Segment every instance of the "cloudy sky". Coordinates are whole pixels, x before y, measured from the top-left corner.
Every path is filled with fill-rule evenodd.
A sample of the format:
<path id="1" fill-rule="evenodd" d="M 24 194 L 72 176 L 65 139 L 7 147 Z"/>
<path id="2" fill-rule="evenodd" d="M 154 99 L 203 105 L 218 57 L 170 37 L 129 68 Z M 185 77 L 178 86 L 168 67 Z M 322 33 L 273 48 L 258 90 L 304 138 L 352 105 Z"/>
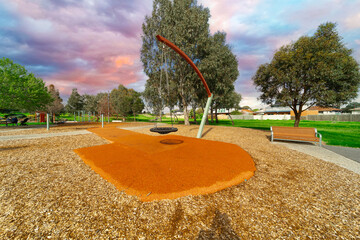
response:
<path id="1" fill-rule="evenodd" d="M 0 0 L 0 57 L 7 57 L 22 65 L 41 78 L 48 84 L 54 84 L 60 91 L 62 97 L 66 100 L 70 94 L 72 88 L 78 88 L 80 94 L 92 94 L 113 89 L 120 83 L 139 91 L 143 91 L 146 79 L 140 60 L 141 36 L 141 26 L 146 15 L 151 15 L 152 0 Z M 296 40 L 303 35 L 312 35 L 320 24 L 330 21 L 338 24 L 337 28 L 346 46 L 354 50 L 353 56 L 360 63 L 360 0 L 201 0 L 197 2 L 209 8 L 211 13 L 210 26 L 211 32 L 222 31 L 227 32 L 227 40 L 238 60 L 240 75 L 236 82 L 236 91 L 243 95 L 242 105 L 257 107 L 261 104 L 257 99 L 259 95 L 252 83 L 251 78 L 260 64 L 270 61 L 274 52 L 281 46 Z M 360 101 L 360 96 L 355 100 Z"/>

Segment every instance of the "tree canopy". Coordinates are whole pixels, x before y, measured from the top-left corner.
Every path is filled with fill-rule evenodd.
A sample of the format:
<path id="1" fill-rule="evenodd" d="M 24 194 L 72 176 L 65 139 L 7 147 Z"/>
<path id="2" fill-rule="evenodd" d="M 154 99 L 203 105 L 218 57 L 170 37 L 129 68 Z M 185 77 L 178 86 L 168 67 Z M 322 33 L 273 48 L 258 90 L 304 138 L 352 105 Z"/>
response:
<path id="1" fill-rule="evenodd" d="M 314 105 L 323 106 L 338 106 L 356 97 L 360 82 L 359 65 L 351 55 L 352 50 L 345 47 L 345 45 L 336 30 L 336 24 L 332 23 L 326 23 L 319 26 L 317 30 L 313 36 L 302 36 L 297 41 L 282 47 L 275 53 L 271 62 L 261 65 L 253 77 L 253 80 L 257 88 L 261 93 L 260 98 L 263 102 L 268 104 L 279 103 L 283 106 L 289 106 L 295 113 L 295 126 L 299 125 L 301 113 L 308 108 Z"/>
<path id="2" fill-rule="evenodd" d="M 123 121 L 127 115 L 132 114 L 134 115 L 134 120 L 136 114 L 141 112 L 144 108 L 144 104 L 141 98 L 141 94 L 132 89 L 128 89 L 124 86 L 120 84 L 117 89 L 113 89 L 110 94 L 110 101 L 112 108 L 113 106 L 113 111 L 123 117 Z"/>
<path id="3" fill-rule="evenodd" d="M 62 103 L 63 100 L 61 99 L 60 94 L 58 88 L 57 90 L 53 84 L 50 85 L 48 90 L 53 100 L 52 102 L 47 105 L 46 109 L 51 115 L 60 113 L 64 109 L 64 105 Z M 54 121 L 54 119 L 51 120 Z"/>
<path id="4" fill-rule="evenodd" d="M 2 58 L 0 61 L 0 109 L 14 109 L 28 111 L 32 111 L 45 109 L 46 105 L 53 101 L 50 93 L 48 92 L 44 82 L 41 78 L 36 77 L 33 73 L 28 72 L 25 67 L 15 63 L 11 60 L 7 58 Z"/>
<path id="5" fill-rule="evenodd" d="M 69 98 L 66 106 L 66 110 L 69 112 L 79 111 L 83 110 L 84 104 L 84 100 L 82 96 L 78 93 L 77 88 L 73 88 L 72 91 L 72 92 Z"/>
<path id="6" fill-rule="evenodd" d="M 154 0 L 152 15 L 146 17 L 143 26 L 141 57 L 145 72 L 149 78 L 146 84 L 144 96 L 148 104 L 161 113 L 161 111 L 165 105 L 171 108 L 177 104 L 184 112 L 184 121 L 187 126 L 189 123 L 189 114 L 187 108 L 188 106 L 197 107 L 204 106 L 206 101 L 207 95 L 203 85 L 194 71 L 191 67 L 183 58 L 156 39 L 156 35 L 161 35 L 169 40 L 181 49 L 198 67 L 204 76 L 208 84 L 210 89 L 214 94 L 214 102 L 213 106 L 219 106 L 221 102 L 234 91 L 234 82 L 239 74 L 237 67 L 237 61 L 229 46 L 226 43 L 226 34 L 218 32 L 211 37 L 209 29 L 209 23 L 210 14 L 209 9 L 197 4 L 197 0 Z"/>
<path id="7" fill-rule="evenodd" d="M 347 107 L 342 108 L 342 112 L 349 113 L 351 113 L 351 109 L 358 108 L 360 107 L 360 103 L 358 102 L 352 102 L 347 105 L 345 106 Z"/>

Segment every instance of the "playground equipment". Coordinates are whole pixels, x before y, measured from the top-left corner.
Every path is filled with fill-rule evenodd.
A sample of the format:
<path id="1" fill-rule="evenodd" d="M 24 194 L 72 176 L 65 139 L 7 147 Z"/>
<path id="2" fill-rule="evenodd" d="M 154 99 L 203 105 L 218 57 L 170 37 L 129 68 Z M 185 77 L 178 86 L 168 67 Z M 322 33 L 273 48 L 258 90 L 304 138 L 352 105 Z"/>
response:
<path id="1" fill-rule="evenodd" d="M 156 37 L 158 41 L 163 42 L 163 43 L 171 48 L 182 57 L 186 60 L 195 71 L 199 77 L 203 84 L 207 92 L 208 98 L 200 126 L 198 131 L 197 138 L 201 138 L 203 130 L 206 120 L 210 106 L 213 96 L 204 78 L 201 73 L 196 66 L 186 54 L 179 48 L 174 44 L 167 39 L 159 35 L 156 36 Z M 173 127 L 169 128 L 153 128 L 149 131 L 156 132 L 157 132 L 161 134 L 165 134 L 176 131 Z M 170 130 L 173 129 L 173 131 Z"/>
<path id="2" fill-rule="evenodd" d="M 166 54 L 165 57 L 165 70 L 167 87 L 168 95 L 168 104 L 170 109 L 171 127 L 160 127 L 160 129 L 157 125 L 157 121 L 155 124 L 155 127 L 150 129 L 151 132 L 156 132 L 160 134 L 167 134 L 171 132 L 175 132 L 179 130 L 173 126 L 172 110 L 170 102 L 170 88 L 168 78 L 167 65 Z M 161 90 L 162 77 L 162 73 L 163 71 L 161 67 L 160 76 L 160 83 L 159 92 L 160 98 L 162 101 L 161 93 L 160 88 Z M 164 50 L 165 46 L 163 46 L 163 50 L 161 56 L 161 62 L 163 66 L 164 60 Z"/>

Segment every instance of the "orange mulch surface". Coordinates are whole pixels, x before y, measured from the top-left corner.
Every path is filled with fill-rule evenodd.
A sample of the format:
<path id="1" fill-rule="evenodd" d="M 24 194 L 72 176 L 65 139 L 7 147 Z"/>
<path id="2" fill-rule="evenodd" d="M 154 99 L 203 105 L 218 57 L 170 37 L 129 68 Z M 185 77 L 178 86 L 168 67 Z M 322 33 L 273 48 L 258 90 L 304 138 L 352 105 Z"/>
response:
<path id="1" fill-rule="evenodd" d="M 221 142 L 171 135 L 151 136 L 117 128 L 113 125 L 105 128 L 93 128 L 88 130 L 112 142 L 111 144 L 77 149 L 75 151 L 92 169 L 114 185 L 120 190 L 124 190 L 128 194 L 137 196 L 143 201 L 148 201 L 164 199 L 173 199 L 184 196 L 212 193 L 240 183 L 254 175 L 255 165 L 250 155 L 237 145 Z"/>

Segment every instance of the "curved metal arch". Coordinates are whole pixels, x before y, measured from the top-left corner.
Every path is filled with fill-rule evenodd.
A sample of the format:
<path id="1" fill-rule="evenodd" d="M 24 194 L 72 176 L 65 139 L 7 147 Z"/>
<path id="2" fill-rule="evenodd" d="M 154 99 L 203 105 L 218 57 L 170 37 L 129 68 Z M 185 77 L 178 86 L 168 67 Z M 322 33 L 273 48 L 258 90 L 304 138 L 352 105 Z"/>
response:
<path id="1" fill-rule="evenodd" d="M 195 71 L 201 80 L 207 92 L 209 98 L 212 95 L 208 86 L 204 78 L 201 73 L 196 66 L 188 56 L 180 49 L 174 44 L 167 39 L 159 35 L 157 35 L 156 38 L 171 48 L 186 60 Z"/>

